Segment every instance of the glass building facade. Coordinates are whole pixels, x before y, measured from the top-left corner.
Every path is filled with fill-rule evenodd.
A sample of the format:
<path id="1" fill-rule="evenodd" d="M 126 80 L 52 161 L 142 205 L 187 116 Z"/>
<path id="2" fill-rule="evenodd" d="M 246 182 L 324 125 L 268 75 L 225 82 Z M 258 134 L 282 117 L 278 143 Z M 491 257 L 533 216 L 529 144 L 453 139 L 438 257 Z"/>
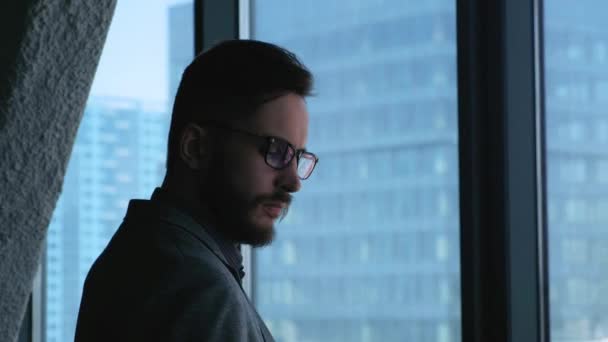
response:
<path id="1" fill-rule="evenodd" d="M 551 332 L 553 341 L 605 341 L 608 337 L 608 118 L 606 111 L 608 103 L 608 28 L 605 17 L 608 12 L 608 2 L 593 0 L 575 4 L 565 0 L 545 0 L 545 87 L 547 150 L 547 202 L 549 250 Z"/>

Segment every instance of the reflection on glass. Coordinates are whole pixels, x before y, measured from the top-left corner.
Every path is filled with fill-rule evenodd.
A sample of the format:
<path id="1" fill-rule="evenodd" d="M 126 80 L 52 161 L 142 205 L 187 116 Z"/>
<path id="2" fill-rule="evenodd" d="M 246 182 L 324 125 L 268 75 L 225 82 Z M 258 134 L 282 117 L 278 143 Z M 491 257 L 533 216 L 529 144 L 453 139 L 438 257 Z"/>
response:
<path id="1" fill-rule="evenodd" d="M 450 342 L 460 341 L 459 213 L 458 192 L 455 6 L 454 0 L 406 1 L 324 1 L 266 0 L 253 3 L 253 38 L 274 42 L 295 52 L 316 76 L 316 96 L 308 100 L 311 115 L 308 147 L 319 154 L 320 161 L 314 174 L 303 185 L 287 218 L 279 225 L 277 239 L 272 246 L 259 250 L 255 256 L 254 300 L 278 341 L 387 341 Z"/>
<path id="2" fill-rule="evenodd" d="M 168 0 L 151 4 L 146 0 L 130 0 L 118 4 L 91 92 L 79 130 L 66 175 L 62 193 L 51 221 L 47 242 L 46 273 L 46 342 L 73 341 L 83 282 L 92 263 L 106 245 L 122 220 L 129 198 L 147 198 L 164 177 L 166 142 L 172 100 L 184 67 L 193 57 L 192 1 Z"/>
<path id="3" fill-rule="evenodd" d="M 608 28 L 606 21 L 608 2 L 601 0 L 589 0 L 575 3 L 565 0 L 546 0 L 544 18 L 545 54 L 548 209 L 551 336 L 553 341 L 608 341 L 608 117 L 605 112 L 608 102 Z"/>

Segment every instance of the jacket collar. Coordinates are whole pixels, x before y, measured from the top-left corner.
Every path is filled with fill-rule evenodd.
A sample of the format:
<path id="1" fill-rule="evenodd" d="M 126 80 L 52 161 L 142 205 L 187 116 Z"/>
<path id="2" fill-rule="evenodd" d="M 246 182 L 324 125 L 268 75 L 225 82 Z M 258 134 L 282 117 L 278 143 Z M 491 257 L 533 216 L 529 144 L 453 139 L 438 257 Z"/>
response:
<path id="1" fill-rule="evenodd" d="M 185 206 L 180 205 L 179 201 L 175 200 L 165 191 L 161 188 L 156 188 L 150 200 L 133 200 L 130 202 L 127 216 L 137 216 L 144 215 L 148 217 L 152 214 L 157 216 L 161 220 L 180 227 L 190 233 L 202 243 L 225 264 L 240 284 L 244 275 L 242 263 L 242 257 L 237 245 L 226 240 L 219 234 L 209 227 L 205 227 L 198 221 L 194 217 Z"/>

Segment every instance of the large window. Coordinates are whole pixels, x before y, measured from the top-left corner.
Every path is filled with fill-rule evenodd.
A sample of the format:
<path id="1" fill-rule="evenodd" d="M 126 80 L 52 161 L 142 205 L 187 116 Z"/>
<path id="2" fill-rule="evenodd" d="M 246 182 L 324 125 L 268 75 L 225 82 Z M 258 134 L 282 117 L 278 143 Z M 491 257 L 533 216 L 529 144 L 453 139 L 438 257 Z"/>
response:
<path id="1" fill-rule="evenodd" d="M 47 242 L 46 272 L 45 337 L 48 342 L 73 341 L 83 282 L 92 263 L 104 248 L 122 220 L 129 198 L 147 198 L 164 177 L 166 143 L 171 105 L 183 69 L 194 57 L 192 1 L 168 0 L 164 1 L 130 0 L 118 3 L 74 147 L 60 198 L 50 225 Z"/>
<path id="2" fill-rule="evenodd" d="M 309 149 L 320 155 L 319 165 L 296 198 L 289 216 L 278 226 L 277 241 L 255 253 L 254 301 L 278 341 L 400 341 L 437 342 L 460 341 L 460 311 L 458 154 L 455 0 L 412 1 L 315 1 L 276 0 L 252 2 L 251 38 L 274 42 L 294 51 L 315 75 L 316 95 L 308 101 L 310 114 Z"/>
<path id="3" fill-rule="evenodd" d="M 46 341 L 72 341 L 83 281 L 90 266 L 119 225 L 130 198 L 147 198 L 163 176 L 170 107 L 184 66 L 192 59 L 194 40 L 207 49 L 216 39 L 234 38 L 238 20 L 247 37 L 273 42 L 294 51 L 315 74 L 315 96 L 309 99 L 310 123 L 308 148 L 320 157 L 319 165 L 296 198 L 287 218 L 279 224 L 276 242 L 253 253 L 252 296 L 277 341 L 381 341 L 460 342 L 511 341 L 574 342 L 607 341 L 608 333 L 608 117 L 603 113 L 608 103 L 608 28 L 605 24 L 607 1 L 530 0 L 408 0 L 298 1 L 294 0 L 222 1 L 183 0 L 119 2 L 69 165 L 61 197 L 49 229 L 46 263 Z M 208 18 L 199 32 L 193 32 L 193 8 L 198 8 L 197 18 Z M 535 38 L 542 38 L 544 60 L 540 60 Z M 536 121 L 544 110 L 544 132 Z M 545 150 L 538 154 L 537 146 L 544 136 Z M 534 30 L 541 18 L 543 33 Z M 542 88 L 545 103 L 536 98 Z"/>
<path id="4" fill-rule="evenodd" d="M 546 101 L 548 222 L 549 227 L 551 329 L 552 341 L 605 341 L 608 336 L 608 118 L 605 111 L 608 103 L 608 28 L 606 21 L 608 2 L 600 0 L 588 0 L 575 3 L 563 0 L 545 0 L 545 57 Z"/>

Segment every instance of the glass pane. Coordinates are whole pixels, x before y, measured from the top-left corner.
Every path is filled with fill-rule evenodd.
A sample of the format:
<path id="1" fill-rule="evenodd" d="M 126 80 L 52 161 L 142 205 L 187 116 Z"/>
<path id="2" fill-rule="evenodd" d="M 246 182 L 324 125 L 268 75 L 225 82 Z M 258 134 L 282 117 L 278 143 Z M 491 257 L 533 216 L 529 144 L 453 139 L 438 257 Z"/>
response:
<path id="1" fill-rule="evenodd" d="M 398 341 L 437 342 L 460 341 L 459 213 L 457 149 L 457 102 L 455 4 L 454 0 L 404 1 L 375 0 L 329 1 L 264 0 L 253 3 L 253 38 L 277 43 L 295 52 L 316 76 L 316 96 L 309 99 L 310 124 L 308 148 L 319 156 L 319 164 L 295 200 L 288 216 L 279 224 L 276 241 L 269 247 L 255 251 L 254 300 L 277 341 Z"/>
<path id="2" fill-rule="evenodd" d="M 167 0 L 163 1 L 131 0 L 118 2 L 115 13 L 70 160 L 62 193 L 51 221 L 47 242 L 46 269 L 46 342 L 73 341 L 83 282 L 92 263 L 106 245 L 123 218 L 128 201 L 132 198 L 148 198 L 164 176 L 166 143 L 171 105 L 183 70 L 194 54 L 193 42 L 192 1 Z"/>
<path id="3" fill-rule="evenodd" d="M 590 0 L 574 2 L 566 0 L 546 0 L 544 17 L 545 53 L 547 157 L 547 176 L 549 245 L 551 337 L 553 341 L 608 341 L 608 117 L 605 112 L 608 105 L 608 28 L 606 21 L 608 2 L 601 0 Z"/>

